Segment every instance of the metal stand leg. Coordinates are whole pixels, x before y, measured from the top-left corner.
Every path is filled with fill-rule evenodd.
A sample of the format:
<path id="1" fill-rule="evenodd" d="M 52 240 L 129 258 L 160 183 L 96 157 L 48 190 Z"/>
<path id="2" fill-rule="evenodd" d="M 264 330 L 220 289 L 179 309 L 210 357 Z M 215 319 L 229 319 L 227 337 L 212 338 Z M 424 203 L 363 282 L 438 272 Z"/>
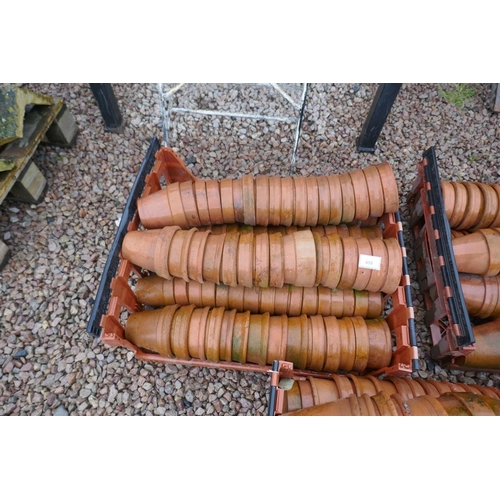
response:
<path id="1" fill-rule="evenodd" d="M 500 85 L 497 83 L 493 84 L 492 84 L 491 90 L 490 101 L 490 107 L 492 112 L 496 113 L 500 113 Z"/>
<path id="2" fill-rule="evenodd" d="M 301 129 L 306 101 L 307 96 L 308 84 L 304 82 L 304 85 L 301 100 L 301 106 L 298 117 L 294 145 L 292 155 L 291 164 L 289 172 L 289 175 L 293 175 L 295 169 L 296 159 L 296 155 L 301 132 Z"/>
<path id="3" fill-rule="evenodd" d="M 111 84 L 107 83 L 91 83 L 90 86 L 96 100 L 105 123 L 105 131 L 119 133 L 123 130 L 125 124 L 112 88 Z"/>
<path id="4" fill-rule="evenodd" d="M 357 149 L 361 152 L 374 152 L 376 143 L 386 120 L 402 85 L 399 82 L 394 84 L 379 84 L 377 91 L 364 124 L 360 135 L 357 140 Z"/>

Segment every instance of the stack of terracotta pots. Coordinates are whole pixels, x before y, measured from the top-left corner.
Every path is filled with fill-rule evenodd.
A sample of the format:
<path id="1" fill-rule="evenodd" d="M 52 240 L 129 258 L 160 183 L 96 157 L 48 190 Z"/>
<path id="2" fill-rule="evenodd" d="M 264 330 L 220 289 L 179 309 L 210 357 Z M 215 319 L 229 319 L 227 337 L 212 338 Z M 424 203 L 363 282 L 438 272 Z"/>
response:
<path id="1" fill-rule="evenodd" d="M 127 232 L 122 245 L 122 256 L 136 266 L 156 274 L 139 280 L 135 287 L 137 299 L 147 307 L 163 308 L 133 313 L 126 322 L 125 337 L 134 345 L 168 358 L 264 365 L 280 360 L 291 361 L 297 369 L 334 373 L 338 371 L 361 373 L 390 366 L 392 355 L 392 339 L 388 323 L 382 318 L 384 295 L 396 292 L 402 276 L 402 251 L 396 238 L 383 238 L 381 229 L 373 225 L 383 214 L 397 211 L 399 203 L 397 186 L 390 164 L 384 163 L 340 175 L 286 178 L 247 175 L 241 179 L 208 180 L 183 179 L 182 173 L 166 188 L 138 200 L 138 213 L 145 230 Z"/>
<path id="2" fill-rule="evenodd" d="M 398 189 L 391 166 L 386 162 L 381 164 L 339 175 L 286 178 L 246 175 L 240 179 L 202 180 L 175 182 L 163 189 L 138 201 L 139 216 L 145 228 L 151 229 L 174 225 L 184 229 L 208 225 L 232 224 L 236 222 L 248 225 L 301 226 L 334 225 L 381 216 L 385 213 L 397 212 L 399 205 Z"/>
<path id="3" fill-rule="evenodd" d="M 239 312 L 264 313 L 268 312 L 272 315 L 285 315 L 293 317 L 304 314 L 310 316 L 316 315 L 341 317 L 348 316 L 360 316 L 364 318 L 374 318 L 382 316 L 384 304 L 383 295 L 378 292 L 332 289 L 320 286 L 316 287 L 300 287 L 288 286 L 279 288 L 273 287 L 251 287 L 218 285 L 208 281 L 201 283 L 191 280 L 187 282 L 179 278 L 168 280 L 155 275 L 139 279 L 136 286 L 136 296 L 141 304 L 158 307 L 176 304 L 183 305 L 193 304 L 197 307 L 223 307 L 227 309 L 235 309 Z"/>
<path id="4" fill-rule="evenodd" d="M 360 396 L 352 395 L 343 399 L 287 413 L 283 416 L 500 416 L 500 400 L 479 394 L 464 392 L 449 392 L 438 396 L 424 395 L 406 401 L 398 394 L 390 395 L 384 392 L 380 392 L 372 397 L 365 393 Z"/>
<path id="5" fill-rule="evenodd" d="M 500 185 L 468 182 L 454 182 L 440 181 L 445 206 L 445 210 L 452 232 L 452 246 L 466 307 L 471 317 L 491 321 L 472 327 L 476 341 L 474 352 L 457 360 L 457 364 L 474 369 L 493 370 L 500 369 L 500 324 L 498 320 L 491 320 L 500 316 Z"/>
<path id="6" fill-rule="evenodd" d="M 500 185 L 475 182 L 450 182 L 442 180 L 441 185 L 446 215 L 449 221 L 451 229 L 462 230 L 500 227 Z"/>
<path id="7" fill-rule="evenodd" d="M 180 306 L 176 304 L 160 309 L 135 313 L 129 317 L 126 328 L 126 338 L 138 347 L 161 354 L 166 357 L 187 360 L 193 358 L 215 362 L 221 361 L 267 365 L 278 359 L 292 362 L 296 368 L 327 372 L 376 370 L 388 366 L 392 355 L 390 330 L 386 322 L 381 318 L 365 320 L 359 317 L 345 317 L 340 319 L 330 316 L 309 316 L 288 317 L 284 315 L 252 314 L 248 311 L 240 313 L 233 309 L 187 306 Z"/>
<path id="8" fill-rule="evenodd" d="M 370 375 L 361 377 L 350 374 L 346 376 L 332 374 L 330 379 L 324 379 L 312 377 L 295 381 L 289 390 L 284 391 L 283 413 L 295 411 L 339 400 L 353 396 L 360 397 L 364 394 L 371 397 L 383 392 L 390 396 L 397 394 L 405 401 L 427 395 L 438 398 L 442 394 L 453 392 L 465 392 L 483 395 L 500 401 L 500 390 L 494 388 L 475 385 L 458 384 L 413 378 L 386 377 L 383 381 Z"/>
<path id="9" fill-rule="evenodd" d="M 284 236 L 279 232 L 272 233 L 234 232 L 214 234 L 209 230 L 199 232 L 197 228 L 183 230 L 178 226 L 168 226 L 162 229 L 129 232 L 124 239 L 122 251 L 126 259 L 167 279 L 174 277 L 201 282 L 207 281 L 233 286 L 281 287 L 285 284 L 308 287 L 321 285 L 330 288 L 365 290 L 373 292 L 393 293 L 399 284 L 402 270 L 402 255 L 398 241 L 394 238 L 383 239 L 359 237 L 342 237 L 332 232 L 322 237 L 309 230 L 297 231 Z"/>

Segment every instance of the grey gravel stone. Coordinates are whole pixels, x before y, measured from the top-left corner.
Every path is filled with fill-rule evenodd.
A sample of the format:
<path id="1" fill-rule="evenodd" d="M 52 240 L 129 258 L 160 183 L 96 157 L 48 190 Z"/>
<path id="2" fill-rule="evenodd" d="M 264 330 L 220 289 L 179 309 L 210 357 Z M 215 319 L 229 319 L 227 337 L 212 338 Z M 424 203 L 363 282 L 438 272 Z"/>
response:
<path id="1" fill-rule="evenodd" d="M 54 413 L 54 416 L 69 416 L 69 414 L 67 410 L 62 405 L 58 407 Z"/>

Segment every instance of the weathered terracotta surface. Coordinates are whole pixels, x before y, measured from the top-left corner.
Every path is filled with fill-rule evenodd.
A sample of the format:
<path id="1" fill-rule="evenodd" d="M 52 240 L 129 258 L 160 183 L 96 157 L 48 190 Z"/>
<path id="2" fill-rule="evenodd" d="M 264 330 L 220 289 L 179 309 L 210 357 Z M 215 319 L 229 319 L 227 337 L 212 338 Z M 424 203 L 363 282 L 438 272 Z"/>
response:
<path id="1" fill-rule="evenodd" d="M 239 313 L 221 308 L 182 306 L 177 304 L 160 309 L 135 313 L 129 317 L 125 331 L 125 337 L 137 346 L 173 358 L 183 359 L 187 356 L 204 360 L 222 360 L 244 363 L 268 364 L 277 358 L 292 362 L 297 368 L 321 371 L 353 371 L 362 372 L 366 369 L 379 369 L 390 365 L 392 350 L 388 325 L 383 319 L 366 320 L 359 317 L 338 319 L 331 317 L 301 315 L 296 317 L 278 316 L 271 317 L 269 313 L 253 314 L 248 311 Z"/>
<path id="2" fill-rule="evenodd" d="M 494 370 L 500 370 L 500 318 L 494 320 L 477 326 L 473 326 L 472 328 L 475 339 L 475 350 L 464 357 L 457 358 L 456 363 L 464 368 L 480 369 L 485 371 Z"/>
<path id="3" fill-rule="evenodd" d="M 500 234 L 493 229 L 480 229 L 468 235 L 452 239 L 452 245 L 458 271 L 464 273 L 470 273 L 488 276 L 494 276 L 500 273 Z"/>
<path id="4" fill-rule="evenodd" d="M 399 393 L 390 396 L 383 391 L 374 396 L 363 394 L 361 396 L 351 395 L 343 399 L 304 408 L 286 413 L 282 416 L 500 416 L 500 401 L 480 394 L 450 392 L 437 397 L 425 395 L 408 400 L 404 400 Z"/>
<path id="5" fill-rule="evenodd" d="M 490 277 L 473 274 L 460 274 L 460 281 L 464 298 L 469 315 L 484 319 L 489 318 L 494 318 L 500 316 L 500 276 L 492 276 Z"/>
<path id="6" fill-rule="evenodd" d="M 330 176 L 287 177 L 283 178 L 247 175 L 237 180 L 204 180 L 194 179 L 191 174 L 179 173 L 179 182 L 169 183 L 166 188 L 139 200 L 138 207 L 141 223 L 148 229 L 162 228 L 166 225 L 178 225 L 183 229 L 199 226 L 238 222 L 250 225 L 294 225 L 299 226 L 331 225 L 382 216 L 384 213 L 397 211 L 399 204 L 398 190 L 392 167 L 386 162 L 379 165 Z M 187 187 L 190 181 L 193 188 Z"/>

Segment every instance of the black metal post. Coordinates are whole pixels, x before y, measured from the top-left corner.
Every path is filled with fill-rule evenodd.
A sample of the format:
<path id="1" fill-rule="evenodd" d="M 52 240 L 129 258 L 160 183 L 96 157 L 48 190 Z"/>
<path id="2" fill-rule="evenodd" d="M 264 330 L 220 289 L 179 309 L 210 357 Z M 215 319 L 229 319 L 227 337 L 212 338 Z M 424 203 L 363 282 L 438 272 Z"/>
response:
<path id="1" fill-rule="evenodd" d="M 98 105 L 105 124 L 105 131 L 118 133 L 122 131 L 124 127 L 124 121 L 118 105 L 118 103 L 113 91 L 111 84 L 107 83 L 91 83 L 90 86 Z"/>
<path id="2" fill-rule="evenodd" d="M 402 85 L 401 83 L 385 83 L 379 85 L 371 106 L 364 124 L 361 133 L 356 142 L 358 151 L 363 152 L 375 152 L 375 145 L 396 98 Z"/>

